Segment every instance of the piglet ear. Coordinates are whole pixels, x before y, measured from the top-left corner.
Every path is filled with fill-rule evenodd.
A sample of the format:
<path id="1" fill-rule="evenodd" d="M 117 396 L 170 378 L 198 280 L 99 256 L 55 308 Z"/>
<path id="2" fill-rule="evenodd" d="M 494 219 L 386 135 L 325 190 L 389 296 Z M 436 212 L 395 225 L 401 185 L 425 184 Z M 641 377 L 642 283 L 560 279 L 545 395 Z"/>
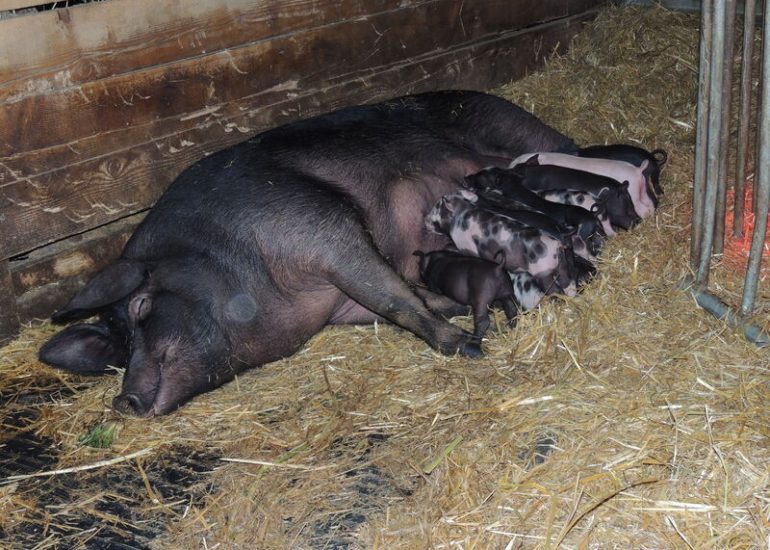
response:
<path id="1" fill-rule="evenodd" d="M 142 284 L 146 276 L 146 267 L 140 262 L 124 259 L 116 262 L 93 277 L 86 286 L 77 293 L 63 309 L 58 311 L 52 315 L 52 320 L 57 323 L 86 318 L 96 313 L 99 309 L 118 301 L 127 296 Z"/>
<path id="2" fill-rule="evenodd" d="M 659 168 L 663 166 L 667 161 L 667 151 L 660 149 L 656 149 L 651 152 L 651 154 Z"/>
<path id="3" fill-rule="evenodd" d="M 80 374 L 93 375 L 104 374 L 109 365 L 122 367 L 126 365 L 128 352 L 126 344 L 116 337 L 104 323 L 88 324 L 81 323 L 66 328 L 54 336 L 41 347 L 38 354 L 40 361 L 56 368 Z"/>

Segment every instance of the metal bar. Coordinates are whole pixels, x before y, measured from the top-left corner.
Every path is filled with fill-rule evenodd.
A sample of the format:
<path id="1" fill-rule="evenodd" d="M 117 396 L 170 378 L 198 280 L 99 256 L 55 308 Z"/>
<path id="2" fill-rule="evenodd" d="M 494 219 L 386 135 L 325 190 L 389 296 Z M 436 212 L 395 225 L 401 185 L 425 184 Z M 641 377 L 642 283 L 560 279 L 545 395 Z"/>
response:
<path id="1" fill-rule="evenodd" d="M 743 322 L 742 317 L 730 308 L 716 296 L 706 290 L 699 290 L 693 286 L 693 279 L 687 278 L 680 283 L 680 287 L 690 292 L 697 304 L 712 315 L 728 324 L 732 328 L 737 328 L 741 330 L 749 341 L 759 346 L 766 346 L 770 345 L 770 336 L 759 326 Z"/>
<path id="2" fill-rule="evenodd" d="M 710 101 L 709 93 L 710 69 L 710 57 L 712 34 L 712 24 L 713 0 L 704 0 L 702 7 L 699 54 L 699 80 L 696 131 L 696 142 L 694 168 L 692 205 L 692 218 L 690 252 L 691 269 L 694 273 L 700 263 L 704 208 L 708 133 L 708 116 Z"/>
<path id="3" fill-rule="evenodd" d="M 736 159 L 736 175 L 734 185 L 734 215 L 732 233 L 735 238 L 743 237 L 744 211 L 747 190 L 746 180 L 749 158 L 749 132 L 751 119 L 752 77 L 754 46 L 754 33 L 756 17 L 756 0 L 745 0 L 744 22 L 741 73 L 740 106 L 738 141 Z"/>
<path id="4" fill-rule="evenodd" d="M 770 75 L 770 48 L 763 46 L 761 90 L 759 113 L 759 127 L 758 131 L 759 153 L 756 161 L 755 178 L 756 192 L 753 198 L 756 216 L 740 311 L 741 315 L 748 316 L 752 310 L 755 302 L 766 236 L 768 210 L 770 206 L 770 174 L 767 170 L 770 166 L 770 84 L 765 76 Z M 770 16 L 770 1 L 766 0 L 764 5 L 763 28 L 763 44 L 767 45 L 770 40 L 770 26 L 767 21 Z"/>
<path id="5" fill-rule="evenodd" d="M 711 104 L 708 115 L 708 143 L 703 225 L 700 260 L 696 276 L 697 285 L 707 286 L 711 256 L 714 245 L 714 236 L 717 196 L 717 184 L 718 170 L 720 158 L 721 114 L 719 109 L 714 107 L 722 104 L 724 90 L 722 86 L 724 73 L 724 36 L 726 9 L 726 0 L 714 0 L 711 56 L 710 100 Z"/>
<path id="6" fill-rule="evenodd" d="M 754 160 L 754 170 L 752 184 L 752 197 L 757 195 L 757 164 L 759 157 L 760 147 L 760 139 L 755 134 L 754 152 L 753 150 Z M 758 80 L 761 84 L 763 78 L 762 67 L 762 60 L 764 58 L 766 46 L 763 38 L 759 42 L 759 52 L 758 56 L 760 60 L 759 76 Z M 759 105 L 760 102 L 758 98 L 755 110 L 755 116 L 759 117 L 758 113 L 760 108 Z M 760 36 L 763 36 L 762 30 L 764 27 L 764 17 L 760 21 Z M 763 6 L 769 0 L 765 0 L 761 5 Z M 759 121 L 755 126 L 759 127 Z M 756 214 L 756 210 L 754 207 L 754 214 Z M 752 204 L 755 204 L 752 198 Z"/>
<path id="7" fill-rule="evenodd" d="M 721 89 L 724 96 L 720 104 L 721 108 L 721 130 L 719 134 L 719 160 L 716 181 L 717 186 L 714 237 L 714 254 L 723 254 L 724 246 L 726 201 L 728 173 L 727 166 L 728 160 L 731 114 L 732 87 L 734 63 L 735 20 L 736 10 L 736 0 L 727 0 L 724 24 L 723 75 L 723 82 Z"/>

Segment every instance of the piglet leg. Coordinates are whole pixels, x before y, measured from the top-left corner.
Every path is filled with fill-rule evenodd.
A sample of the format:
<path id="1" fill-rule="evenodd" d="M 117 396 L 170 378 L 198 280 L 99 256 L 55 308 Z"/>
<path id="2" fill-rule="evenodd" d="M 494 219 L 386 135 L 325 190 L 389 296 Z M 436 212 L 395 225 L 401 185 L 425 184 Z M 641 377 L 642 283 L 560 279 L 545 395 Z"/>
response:
<path id="1" fill-rule="evenodd" d="M 486 302 L 482 303 L 476 303 L 473 307 L 474 331 L 473 335 L 480 341 L 489 329 L 490 321 L 488 307 Z"/>
<path id="2" fill-rule="evenodd" d="M 519 306 L 516 301 L 511 295 L 498 301 L 502 307 L 508 321 L 508 325 L 513 328 L 516 324 L 519 312 L 520 311 Z"/>

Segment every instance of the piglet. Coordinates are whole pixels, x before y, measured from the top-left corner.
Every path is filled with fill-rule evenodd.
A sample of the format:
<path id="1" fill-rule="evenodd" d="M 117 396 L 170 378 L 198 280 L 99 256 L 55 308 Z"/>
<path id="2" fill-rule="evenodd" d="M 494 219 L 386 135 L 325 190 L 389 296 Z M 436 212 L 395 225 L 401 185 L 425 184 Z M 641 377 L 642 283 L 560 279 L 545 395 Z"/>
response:
<path id="1" fill-rule="evenodd" d="M 475 195 L 465 189 L 458 193 L 443 196 L 425 217 L 425 228 L 432 232 L 449 236 L 459 250 L 488 259 L 494 259 L 498 250 L 506 250 L 506 270 L 511 271 L 526 271 L 533 275 L 547 293 L 562 293 L 572 297 L 576 294 L 574 253 L 571 244 L 567 245 L 537 229 L 522 226 L 509 218 L 478 207 L 466 197 Z"/>
<path id="2" fill-rule="evenodd" d="M 563 190 L 541 191 L 537 192 L 538 196 L 548 201 L 562 205 L 574 206 L 589 211 L 601 222 L 604 233 L 608 236 L 614 236 L 615 234 L 609 219 L 604 202 L 596 199 L 588 192 L 566 189 Z"/>
<path id="3" fill-rule="evenodd" d="M 627 162 L 596 158 L 585 158 L 567 154 L 544 152 L 546 153 L 527 154 L 521 155 L 513 160 L 510 165 L 511 168 L 527 163 L 531 165 L 553 165 L 603 176 L 614 180 L 620 183 L 627 182 L 629 192 L 635 211 L 640 218 L 645 218 L 651 216 L 655 210 L 654 194 L 648 190 L 646 178 L 644 174 L 649 164 L 648 160 L 643 161 L 640 167 L 635 166 Z"/>
<path id="4" fill-rule="evenodd" d="M 539 165 L 536 158 L 517 165 L 512 172 L 519 177 L 523 186 L 535 192 L 571 189 L 587 192 L 593 197 L 604 204 L 611 224 L 615 227 L 627 230 L 637 224 L 641 219 L 636 210 L 631 196 L 629 192 L 629 185 L 626 181 L 619 183 L 612 178 L 589 172 L 555 165 Z"/>
<path id="5" fill-rule="evenodd" d="M 474 322 L 474 337 L 481 339 L 489 328 L 490 323 L 488 308 L 494 305 L 501 306 L 510 324 L 514 325 L 519 306 L 515 299 L 512 281 L 505 269 L 505 251 L 501 250 L 496 253 L 493 261 L 448 250 L 441 250 L 428 253 L 416 250 L 413 254 L 419 257 L 420 276 L 430 290 L 442 294 L 461 304 L 471 306 Z"/>
<path id="6" fill-rule="evenodd" d="M 607 234 L 596 216 L 581 207 L 572 205 L 557 205 L 542 198 L 532 191 L 523 186 L 521 179 L 509 169 L 488 168 L 465 177 L 465 183 L 473 189 L 480 198 L 501 208 L 512 210 L 526 209 L 546 215 L 560 225 L 574 230 L 576 236 L 584 242 L 588 252 L 592 257 L 598 254 Z M 576 252 L 580 249 L 573 242 Z"/>
<path id="7" fill-rule="evenodd" d="M 608 145 L 595 145 L 578 149 L 577 156 L 587 158 L 599 158 L 615 160 L 627 162 L 640 168 L 646 159 L 648 162 L 647 166 L 643 173 L 650 181 L 656 194 L 660 195 L 664 194 L 663 189 L 659 182 L 660 172 L 663 166 L 667 161 L 667 152 L 662 149 L 656 149 L 652 151 L 648 151 L 643 148 L 626 144 L 612 144 Z"/>

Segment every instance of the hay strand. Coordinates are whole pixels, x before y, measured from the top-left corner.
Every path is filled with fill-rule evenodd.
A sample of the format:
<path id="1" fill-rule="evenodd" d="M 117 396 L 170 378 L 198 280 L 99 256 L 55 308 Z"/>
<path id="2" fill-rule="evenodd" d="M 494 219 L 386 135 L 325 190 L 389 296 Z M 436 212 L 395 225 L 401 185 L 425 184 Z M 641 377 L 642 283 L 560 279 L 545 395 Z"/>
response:
<path id="1" fill-rule="evenodd" d="M 43 477 L 69 474 L 96 469 L 110 466 L 135 459 L 150 454 L 154 449 L 154 447 L 150 447 L 125 455 L 99 461 L 94 463 L 47 471 L 37 472 L 30 474 L 8 476 L 0 481 L 0 485 L 4 485 L 22 480 L 38 477 Z"/>

